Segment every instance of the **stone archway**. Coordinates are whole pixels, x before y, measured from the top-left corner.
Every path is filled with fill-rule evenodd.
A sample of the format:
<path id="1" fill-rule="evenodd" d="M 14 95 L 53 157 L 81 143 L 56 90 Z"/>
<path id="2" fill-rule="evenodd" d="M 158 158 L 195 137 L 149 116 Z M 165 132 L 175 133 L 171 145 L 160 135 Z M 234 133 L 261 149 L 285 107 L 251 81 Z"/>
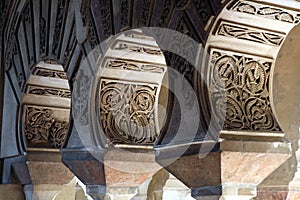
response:
<path id="1" fill-rule="evenodd" d="M 292 28 L 299 22 L 299 3 L 295 1 L 290 1 L 285 5 L 276 0 L 254 1 L 223 1 L 199 1 L 195 0 L 179 1 L 166 0 L 162 1 L 133 1 L 121 0 L 116 3 L 108 0 L 100 1 L 93 0 L 69 1 L 54 0 L 50 1 L 22 0 L 20 1 L 4 1 L 0 2 L 1 12 L 1 66 L 0 91 L 2 95 L 0 99 L 1 111 L 1 141 L 2 183 L 9 182 L 10 171 L 14 163 L 26 163 L 23 149 L 16 125 L 18 117 L 18 107 L 21 103 L 23 86 L 30 75 L 30 68 L 44 58 L 54 59 L 64 67 L 71 89 L 75 77 L 79 75 L 78 66 L 95 47 L 110 36 L 134 27 L 149 26 L 168 28 L 184 33 L 203 45 L 210 58 L 209 63 L 204 63 L 203 74 L 207 75 L 208 83 L 212 83 L 210 78 L 218 74 L 223 78 L 228 87 L 225 91 L 228 95 L 226 119 L 222 137 L 225 141 L 220 144 L 224 154 L 220 155 L 218 145 L 215 149 L 218 158 L 211 161 L 216 164 L 216 169 L 220 170 L 215 173 L 221 174 L 222 156 L 244 161 L 244 166 L 248 166 L 251 161 L 257 161 L 259 168 L 264 168 L 263 161 L 274 157 L 275 164 L 269 168 L 249 184 L 233 184 L 233 195 L 241 193 L 251 196 L 255 195 L 257 185 L 290 155 L 290 144 L 284 141 L 284 126 L 281 122 L 280 103 L 274 104 L 274 98 L 273 94 L 277 87 L 272 82 L 276 74 L 277 62 L 281 62 L 278 53 Z M 103 165 L 92 158 L 84 149 L 78 137 L 77 129 L 73 128 L 62 151 L 63 162 L 79 177 L 85 179 L 84 184 L 88 185 L 87 191 L 96 196 L 104 192 L 105 179 L 103 175 Z M 182 73 L 198 93 L 200 104 L 204 110 L 201 114 L 204 119 L 209 119 L 209 110 L 214 108 L 216 94 L 207 93 L 206 89 L 201 80 L 197 80 L 197 75 L 191 64 L 177 55 L 169 52 L 164 52 L 165 57 L 168 64 Z M 197 163 L 186 168 L 187 175 L 193 175 L 193 165 L 202 164 L 197 157 L 199 148 L 198 144 L 189 149 L 183 163 Z M 204 129 L 199 131 L 197 142 L 201 143 L 208 124 L 206 120 L 202 122 Z M 194 196 L 203 195 L 203 190 L 194 184 Z M 25 185 L 30 183 L 30 179 L 17 180 Z M 239 183 L 244 181 L 233 176 L 233 180 Z M 216 191 L 220 196 L 220 185 L 216 185 Z M 188 156 L 192 152 L 196 155 L 191 160 Z M 235 91 L 230 88 L 230 84 L 234 84 Z M 5 145 L 5 141 L 10 141 L 12 145 Z M 222 184 L 218 180 L 213 184 Z M 231 70 L 225 67 L 231 65 Z M 81 170 L 83 165 L 87 170 Z M 243 172 L 238 175 L 244 176 Z"/>

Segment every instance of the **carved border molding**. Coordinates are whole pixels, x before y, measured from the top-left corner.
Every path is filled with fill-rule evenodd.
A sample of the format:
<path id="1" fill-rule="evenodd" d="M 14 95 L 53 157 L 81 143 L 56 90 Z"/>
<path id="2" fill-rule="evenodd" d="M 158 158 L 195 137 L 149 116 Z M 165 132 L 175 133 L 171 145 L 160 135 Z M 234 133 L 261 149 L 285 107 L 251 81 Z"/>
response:
<path id="1" fill-rule="evenodd" d="M 71 92 L 68 90 L 59 89 L 55 88 L 42 87 L 40 86 L 29 85 L 27 89 L 27 93 L 30 94 L 40 95 L 47 96 L 56 96 L 66 98 L 71 98 Z"/>
<path id="2" fill-rule="evenodd" d="M 156 55 L 160 56 L 163 55 L 161 50 L 158 48 L 151 47 L 139 45 L 140 44 L 131 43 L 129 42 L 120 41 L 116 42 L 113 48 L 115 50 L 128 50 L 133 52 L 147 54 L 152 55 Z"/>
<path id="3" fill-rule="evenodd" d="M 33 75 L 48 77 L 54 78 L 65 79 L 67 80 L 67 76 L 65 72 L 62 71 L 50 70 L 42 68 L 40 68 L 36 67 L 33 73 Z"/>
<path id="4" fill-rule="evenodd" d="M 277 46 L 281 45 L 286 35 L 282 34 L 264 30 L 259 28 L 253 28 L 242 25 L 240 25 L 233 23 L 222 21 L 215 34 L 218 35 L 234 38 L 238 39 L 247 40 L 255 42 L 260 43 Z"/>
<path id="5" fill-rule="evenodd" d="M 248 1 L 238 1 L 230 10 L 238 12 L 245 13 L 253 15 L 272 19 L 277 20 L 284 22 L 297 24 L 299 21 L 300 17 L 300 13 L 290 10 L 274 6 L 266 5 L 252 2 Z"/>
<path id="6" fill-rule="evenodd" d="M 107 68 L 123 70 L 134 71 L 146 72 L 155 73 L 164 73 L 166 70 L 166 68 L 162 66 L 160 66 L 156 64 L 147 63 L 137 62 L 127 60 L 117 59 L 108 59 L 107 62 L 106 66 Z"/>

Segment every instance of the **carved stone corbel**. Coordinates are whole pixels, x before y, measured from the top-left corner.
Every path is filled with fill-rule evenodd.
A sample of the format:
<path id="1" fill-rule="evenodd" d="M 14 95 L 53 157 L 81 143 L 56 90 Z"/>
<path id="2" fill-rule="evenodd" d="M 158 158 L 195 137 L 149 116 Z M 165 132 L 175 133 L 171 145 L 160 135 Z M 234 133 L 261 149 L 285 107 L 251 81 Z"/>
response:
<path id="1" fill-rule="evenodd" d="M 290 31 L 299 23 L 300 9 L 300 4 L 294 1 L 289 2 L 288 6 L 284 5 L 277 1 L 273 0 L 255 2 L 243 0 L 229 2 L 227 6 L 222 10 L 212 28 L 205 47 L 209 60 L 204 62 L 208 67 L 206 80 L 208 84 L 209 92 L 210 107 L 216 115 L 216 120 L 225 122 L 220 137 L 224 140 L 221 144 L 221 154 L 223 197 L 227 198 L 239 196 L 250 199 L 256 195 L 258 185 L 268 178 L 272 179 L 271 173 L 274 172 L 273 176 L 278 176 L 274 171 L 282 164 L 286 165 L 291 155 L 292 145 L 286 140 L 285 136 L 290 134 L 283 126 L 284 121 L 281 116 L 282 108 L 274 103 L 274 92 L 278 87 L 274 78 L 280 51 Z M 248 164 L 252 159 L 256 167 L 265 171 L 254 172 L 255 168 Z M 264 166 L 264 159 L 272 160 L 273 165 Z M 240 163 L 237 168 L 234 162 Z M 239 170 L 245 169 L 246 174 Z M 232 175 L 230 171 L 236 171 Z"/>

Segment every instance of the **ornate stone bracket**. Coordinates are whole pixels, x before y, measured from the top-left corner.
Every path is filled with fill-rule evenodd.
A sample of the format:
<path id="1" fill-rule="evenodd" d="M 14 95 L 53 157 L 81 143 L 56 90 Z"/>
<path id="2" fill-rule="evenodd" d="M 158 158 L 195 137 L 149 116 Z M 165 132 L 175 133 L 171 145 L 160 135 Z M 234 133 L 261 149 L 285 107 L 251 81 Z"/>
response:
<path id="1" fill-rule="evenodd" d="M 164 58 L 154 39 L 148 39 L 151 37 L 142 37 L 137 33 L 133 33 L 129 35 L 122 34 L 118 37 L 104 56 L 103 61 L 100 63 L 103 73 L 99 74 L 98 91 L 98 101 L 96 107 L 100 124 L 104 133 L 112 143 L 128 144 L 149 145 L 153 144 L 158 136 L 165 116 L 159 116 L 159 111 L 158 104 L 160 100 L 161 90 L 163 79 L 167 70 L 164 62 Z"/>
<path id="2" fill-rule="evenodd" d="M 23 99 L 24 134 L 28 148 L 55 148 L 57 149 L 63 146 L 69 126 L 70 104 L 70 99 L 71 95 L 66 77 L 66 73 L 64 72 L 62 67 L 56 64 L 49 64 L 41 61 L 34 69 L 32 74 L 27 82 Z"/>

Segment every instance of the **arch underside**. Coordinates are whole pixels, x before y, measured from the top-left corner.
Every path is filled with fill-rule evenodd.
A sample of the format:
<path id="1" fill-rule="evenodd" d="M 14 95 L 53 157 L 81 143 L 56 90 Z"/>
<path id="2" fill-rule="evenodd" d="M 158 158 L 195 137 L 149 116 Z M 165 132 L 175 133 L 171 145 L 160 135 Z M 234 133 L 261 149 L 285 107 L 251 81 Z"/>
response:
<path id="1" fill-rule="evenodd" d="M 31 0 L 11 1 L 5 0 L 0 3 L 0 25 L 1 37 L 0 62 L 1 66 L 0 93 L 1 159 L 23 155 L 26 149 L 21 121 L 22 115 L 21 105 L 25 86 L 38 62 L 54 60 L 64 68 L 72 92 L 81 95 L 82 91 L 73 90 L 75 79 L 83 75 L 78 72 L 84 59 L 96 48 L 103 53 L 110 43 L 109 37 L 135 28 L 148 27 L 156 27 L 172 29 L 189 36 L 203 47 L 197 57 L 201 67 L 196 71 L 193 64 L 175 53 L 163 51 L 167 65 L 183 74 L 194 90 L 199 100 L 200 116 L 199 128 L 192 145 L 187 151 L 187 156 L 167 169 L 176 175 L 176 166 L 189 169 L 185 164 L 188 156 L 199 152 L 206 138 L 215 138 L 206 135 L 215 133 L 207 133 L 212 120 L 222 125 L 221 136 L 225 141 L 221 147 L 222 151 L 246 152 L 249 160 L 256 160 L 252 156 L 255 150 L 248 150 L 245 146 L 254 144 L 258 141 L 265 142 L 267 147 L 261 147 L 257 153 L 269 152 L 278 154 L 275 164 L 280 165 L 288 158 L 289 144 L 284 142 L 286 130 L 282 125 L 274 101 L 273 77 L 278 54 L 290 31 L 300 22 L 300 4 L 293 0 L 287 6 L 276 0 L 254 1 L 240 0 L 230 1 L 208 0 L 182 0 L 178 1 L 168 0 L 143 0 L 139 1 L 121 0 L 81 0 L 77 2 L 60 0 Z M 103 173 L 104 169 L 100 162 L 86 162 L 93 157 L 87 152 L 78 149 L 83 147 L 71 116 L 66 140 L 61 151 L 64 164 L 70 168 L 82 165 L 97 169 L 92 173 Z M 165 162 L 164 153 L 169 154 L 169 149 L 164 149 L 173 138 L 180 112 L 176 102 L 169 101 L 173 108 L 169 118 L 169 126 L 156 142 L 157 151 L 161 153 L 160 164 Z M 204 161 L 194 157 L 190 157 L 200 168 L 201 164 L 218 162 L 213 170 L 220 175 L 211 184 L 222 184 L 220 167 L 222 162 L 222 156 L 240 160 L 237 154 L 217 154 L 220 143 L 212 149 L 213 154 Z M 88 185 L 105 185 L 105 180 L 101 177 L 82 181 Z M 191 188 L 203 187 L 203 183 L 195 184 L 185 179 L 190 176 L 189 172 L 179 179 Z M 87 119 L 87 102 L 83 102 L 80 112 L 82 121 Z M 265 174 L 261 175 L 259 181 L 250 182 L 257 185 L 276 169 L 275 165 Z M 272 142 L 284 143 L 285 151 L 278 153 Z M 87 80 L 79 89 L 88 88 L 91 83 Z M 80 177 L 82 172 L 76 169 L 72 172 Z M 193 46 L 187 46 L 186 49 L 199 50 Z M 13 141 L 9 147 L 4 143 Z M 187 145 L 183 139 L 179 144 Z M 228 181 L 241 181 L 237 178 Z M 203 171 L 198 173 L 205 176 Z M 181 148 L 175 145 L 174 149 Z"/>

